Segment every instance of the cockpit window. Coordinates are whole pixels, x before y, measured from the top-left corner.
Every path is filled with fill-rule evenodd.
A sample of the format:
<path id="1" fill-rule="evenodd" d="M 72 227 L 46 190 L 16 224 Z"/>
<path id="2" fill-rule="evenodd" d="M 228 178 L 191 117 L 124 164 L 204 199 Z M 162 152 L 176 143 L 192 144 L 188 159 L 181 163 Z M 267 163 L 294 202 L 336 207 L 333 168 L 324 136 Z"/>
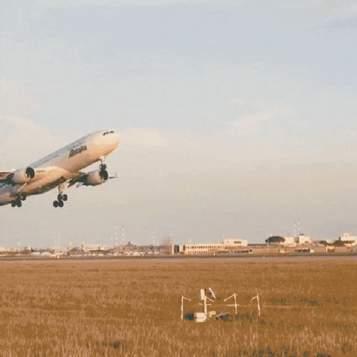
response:
<path id="1" fill-rule="evenodd" d="M 109 131 L 107 131 L 102 134 L 104 136 L 111 135 L 109 134 L 113 134 L 116 132 L 113 130 Z"/>

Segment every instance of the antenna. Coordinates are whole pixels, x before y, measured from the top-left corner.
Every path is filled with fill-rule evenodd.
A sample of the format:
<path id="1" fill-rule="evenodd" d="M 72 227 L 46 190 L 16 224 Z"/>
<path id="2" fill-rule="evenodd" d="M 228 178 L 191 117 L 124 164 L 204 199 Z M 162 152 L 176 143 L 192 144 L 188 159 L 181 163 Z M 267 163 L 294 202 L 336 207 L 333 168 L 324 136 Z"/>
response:
<path id="1" fill-rule="evenodd" d="M 208 299 L 206 295 L 205 289 L 200 289 L 200 299 L 203 303 L 204 309 L 204 313 L 207 317 L 208 312 L 207 299 Z"/>
<path id="2" fill-rule="evenodd" d="M 208 288 L 208 293 L 209 293 L 211 298 L 214 300 L 218 299 L 217 298 L 215 293 L 212 288 Z"/>
<path id="3" fill-rule="evenodd" d="M 184 318 L 184 301 L 186 301 L 191 302 L 192 300 L 184 296 L 182 296 L 181 299 L 181 319 L 183 322 Z"/>
<path id="4" fill-rule="evenodd" d="M 236 316 L 238 313 L 238 307 L 239 305 L 237 303 L 237 293 L 234 293 L 234 294 L 225 299 L 224 298 L 224 302 L 226 302 L 232 299 L 234 299 L 234 304 L 229 304 L 225 306 L 231 307 L 234 307 L 235 313 Z"/>
<path id="5" fill-rule="evenodd" d="M 254 302 L 255 301 L 257 302 L 257 306 L 258 316 L 260 319 L 261 315 L 261 307 L 260 296 L 258 292 L 258 289 L 256 289 L 256 293 L 257 295 L 253 297 L 250 301 L 250 303 Z"/>

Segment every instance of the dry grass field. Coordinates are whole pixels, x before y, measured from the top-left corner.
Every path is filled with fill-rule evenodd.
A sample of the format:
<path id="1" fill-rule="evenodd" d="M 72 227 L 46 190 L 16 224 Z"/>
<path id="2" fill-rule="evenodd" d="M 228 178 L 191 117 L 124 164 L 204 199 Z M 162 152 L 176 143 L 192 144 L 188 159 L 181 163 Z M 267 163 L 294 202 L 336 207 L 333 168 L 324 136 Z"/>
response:
<path id="1" fill-rule="evenodd" d="M 357 356 L 357 258 L 325 258 L 277 259 L 128 260 L 106 261 L 56 261 L 0 262 L 0 356 L 321 356 Z M 220 297 L 226 297 L 235 291 L 239 293 L 239 302 L 245 305 L 258 287 L 262 295 L 263 305 L 263 317 L 258 321 L 253 309 L 241 309 L 239 320 L 229 322 L 213 321 L 203 324 L 180 320 L 180 295 L 197 298 L 199 287 L 213 287 Z M 190 309 L 202 309 L 195 304 Z"/>

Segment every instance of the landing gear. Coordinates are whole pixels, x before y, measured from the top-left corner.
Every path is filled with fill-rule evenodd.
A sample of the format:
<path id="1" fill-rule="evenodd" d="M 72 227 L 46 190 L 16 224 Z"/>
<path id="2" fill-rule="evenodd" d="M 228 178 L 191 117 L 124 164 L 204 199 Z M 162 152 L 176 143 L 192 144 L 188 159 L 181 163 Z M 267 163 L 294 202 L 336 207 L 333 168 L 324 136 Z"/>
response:
<path id="1" fill-rule="evenodd" d="M 107 165 L 105 164 L 104 159 L 101 159 L 101 163 L 99 167 L 99 169 L 100 177 L 105 181 L 107 181 L 109 178 L 109 174 L 107 169 Z"/>
<path id="2" fill-rule="evenodd" d="M 56 200 L 53 203 L 53 207 L 56 208 L 63 208 L 64 206 L 64 202 L 67 202 L 68 200 L 68 196 L 67 194 L 59 193 Z"/>
<path id="3" fill-rule="evenodd" d="M 64 202 L 61 200 L 57 201 L 56 199 L 53 203 L 53 207 L 55 208 L 59 208 L 57 207 L 63 208 L 64 206 Z"/>
<path id="4" fill-rule="evenodd" d="M 62 200 L 64 202 L 68 201 L 68 195 L 67 194 L 58 195 L 61 196 L 57 199 L 60 201 Z"/>
<path id="5" fill-rule="evenodd" d="M 22 206 L 22 201 L 25 200 L 20 197 L 19 196 L 16 200 L 11 203 L 11 205 L 13 208 L 16 207 L 21 208 Z"/>
<path id="6" fill-rule="evenodd" d="M 101 174 L 106 173 L 107 173 L 107 164 L 105 162 L 105 157 L 101 157 L 100 159 L 100 163 L 99 170 Z"/>

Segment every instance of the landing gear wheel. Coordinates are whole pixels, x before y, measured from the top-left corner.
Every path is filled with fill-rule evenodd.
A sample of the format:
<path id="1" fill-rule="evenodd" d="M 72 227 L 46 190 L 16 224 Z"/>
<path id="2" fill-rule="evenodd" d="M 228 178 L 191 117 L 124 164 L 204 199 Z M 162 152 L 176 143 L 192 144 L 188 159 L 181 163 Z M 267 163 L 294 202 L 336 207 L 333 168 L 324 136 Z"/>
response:
<path id="1" fill-rule="evenodd" d="M 69 195 L 65 194 L 60 193 L 59 195 L 58 193 L 57 200 L 60 201 L 66 202 L 68 200 L 68 196 Z"/>
<path id="2" fill-rule="evenodd" d="M 65 207 L 64 206 L 64 202 L 61 200 L 59 201 L 58 202 L 58 206 L 61 208 Z"/>
<path id="3" fill-rule="evenodd" d="M 53 203 L 53 207 L 56 208 L 60 207 L 59 206 L 59 202 L 58 201 L 54 201 Z"/>
<path id="4" fill-rule="evenodd" d="M 12 207 L 20 207 L 18 208 L 22 207 L 22 200 L 23 200 L 21 196 L 20 196 L 15 199 L 17 200 L 12 201 L 11 204 Z"/>

